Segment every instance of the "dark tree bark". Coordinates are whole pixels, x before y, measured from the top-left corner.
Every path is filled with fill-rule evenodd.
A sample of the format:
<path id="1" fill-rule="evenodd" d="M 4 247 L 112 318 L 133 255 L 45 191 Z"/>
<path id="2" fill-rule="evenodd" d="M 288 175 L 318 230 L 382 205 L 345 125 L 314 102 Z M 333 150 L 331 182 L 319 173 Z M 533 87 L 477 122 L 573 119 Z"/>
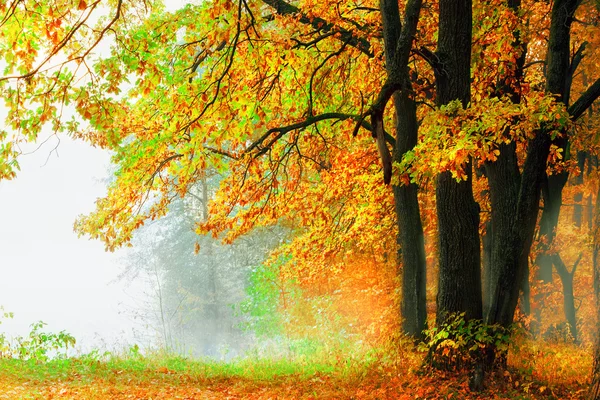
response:
<path id="1" fill-rule="evenodd" d="M 560 1 L 560 9 L 555 2 L 552 13 L 551 36 L 549 44 L 548 59 L 547 87 L 548 91 L 556 96 L 558 100 L 569 106 L 571 86 L 574 74 L 582 59 L 587 43 L 581 44 L 571 59 L 570 46 L 570 28 L 574 14 L 581 1 L 577 0 Z M 544 208 L 540 222 L 540 236 L 545 238 L 542 246 L 540 255 L 536 261 L 539 266 L 539 278 L 546 283 L 552 280 L 552 256 L 545 254 L 551 246 L 555 235 L 562 202 L 562 192 L 569 176 L 568 170 L 547 177 L 547 187 L 544 193 Z M 600 89 L 600 80 L 596 80 L 568 110 L 573 120 L 577 119 L 588 109 L 598 96 Z M 553 142 L 568 157 L 568 139 L 567 132 L 563 132 L 563 136 L 556 138 Z M 553 36 L 552 31 L 558 33 Z"/>
<path id="2" fill-rule="evenodd" d="M 400 258 L 402 262 L 402 301 L 403 331 L 407 334 L 420 339 L 426 326 L 426 262 L 423 231 L 417 195 L 417 188 L 415 184 L 401 186 L 393 186 L 399 234 L 398 239 Z M 396 110 L 398 122 L 396 151 L 394 153 L 394 160 L 400 162 L 405 153 L 416 145 L 417 131 L 416 106 L 413 99 L 403 92 L 395 98 Z"/>
<path id="3" fill-rule="evenodd" d="M 551 141 L 548 132 L 542 126 L 529 143 L 525 163 L 521 177 L 515 211 L 510 222 L 506 225 L 506 232 L 497 232 L 498 236 L 504 238 L 496 245 L 500 249 L 505 248 L 493 262 L 496 279 L 494 295 L 487 318 L 487 323 L 499 323 L 507 327 L 513 322 L 514 314 L 518 300 L 519 289 L 526 274 L 527 258 L 529 254 L 535 229 L 540 199 L 540 190 L 546 178 L 546 167 Z M 556 0 L 553 5 L 548 51 L 546 91 L 561 100 L 569 86 L 570 48 L 570 28 L 575 10 L 579 4 L 579 0 Z M 499 185 L 495 185 L 495 193 L 503 189 Z M 509 208 L 514 207 L 514 203 L 510 202 Z"/>
<path id="4" fill-rule="evenodd" d="M 571 269 L 570 273 L 562 260 L 559 254 L 554 254 L 552 257 L 552 261 L 558 273 L 562 283 L 563 289 L 563 301 L 565 317 L 569 327 L 569 331 L 574 342 L 579 344 L 576 315 L 575 301 L 573 283 L 573 279 L 578 265 L 582 257 L 583 253 L 581 253 Z"/>
<path id="5" fill-rule="evenodd" d="M 515 215 L 517 210 L 521 178 L 517 162 L 516 147 L 514 143 L 500 145 L 500 154 L 496 162 L 487 164 L 486 168 L 490 190 L 491 216 L 492 233 L 491 266 L 489 270 L 488 297 L 486 313 L 486 318 L 488 318 L 494 299 L 502 270 L 499 266 L 508 263 L 508 254 L 506 246 L 513 238 L 515 226 Z"/>
<path id="6" fill-rule="evenodd" d="M 479 206 L 474 200 L 472 188 L 472 168 L 470 163 L 464 167 L 468 179 L 459 182 L 453 179 L 450 172 L 441 173 L 437 179 L 436 196 L 438 223 L 439 249 L 439 277 L 437 301 L 437 323 L 442 324 L 451 313 L 465 312 L 465 319 L 481 319 L 482 314 L 479 227 Z M 439 67 L 435 69 L 437 89 L 437 104 L 442 106 L 458 99 L 466 107 L 470 100 L 470 71 L 472 28 L 472 0 L 441 0 L 439 4 L 439 26 L 437 55 Z"/>
<path id="7" fill-rule="evenodd" d="M 594 227 L 594 237 L 592 253 L 593 271 L 593 284 L 595 297 L 596 315 L 596 333 L 594 351 L 594 355 L 591 384 L 586 398 L 589 400 L 600 400 L 600 242 L 599 238 L 600 230 L 600 189 L 597 194 L 596 205 L 594 212 L 595 216 Z"/>
<path id="8" fill-rule="evenodd" d="M 406 152 L 410 150 L 416 145 L 418 137 L 418 125 L 413 91 L 409 75 L 408 62 L 421 8 L 421 0 L 410 0 L 406 3 L 404 24 L 401 20 L 397 0 L 380 0 L 380 8 L 382 17 L 388 85 L 399 88 L 393 96 L 397 123 L 396 128 L 397 137 L 393 155 L 394 161 L 400 162 Z M 426 326 L 426 263 L 422 225 L 417 195 L 418 187 L 414 184 L 408 185 L 394 185 L 393 188 L 398 226 L 398 259 L 402 265 L 402 303 L 401 308 L 403 320 L 402 324 L 404 333 L 420 339 Z"/>
<path id="9" fill-rule="evenodd" d="M 483 252 L 482 263 L 482 309 L 484 313 L 484 318 L 486 317 L 486 313 L 489 308 L 493 291 L 492 290 L 493 279 L 492 278 L 492 259 L 493 237 L 494 237 L 492 224 L 490 219 L 485 226 L 485 233 L 482 238 L 482 246 Z"/>
<path id="10" fill-rule="evenodd" d="M 543 243 L 541 247 L 541 252 L 536 261 L 539 268 L 539 274 L 538 278 L 544 282 L 552 282 L 552 274 L 553 260 L 552 255 L 546 254 L 553 242 L 555 236 L 562 203 L 562 191 L 568 179 L 569 174 L 565 171 L 558 174 L 548 176 L 544 183 L 542 191 L 544 205 L 542 215 L 540 221 L 540 235 L 543 239 Z M 566 147 L 566 140 L 561 140 L 559 146 Z"/>
<path id="11" fill-rule="evenodd" d="M 517 213 L 521 181 L 521 177 L 518 164 L 515 143 L 500 144 L 499 149 L 500 153 L 496 162 L 485 164 L 490 190 L 491 216 L 490 221 L 492 236 L 490 240 L 492 244 L 490 251 L 489 281 L 487 285 L 488 291 L 484 318 L 488 319 L 496 293 L 499 279 L 502 270 L 501 266 L 507 264 L 509 255 L 505 250 L 506 245 L 512 241 L 515 233 L 515 217 Z M 511 77 L 518 83 L 522 78 L 527 48 L 520 38 L 520 34 L 517 30 L 514 34 L 513 44 L 515 51 L 520 53 L 511 76 L 507 76 L 504 81 L 499 82 L 496 92 L 508 95 L 512 102 L 516 104 L 521 102 L 520 91 L 510 83 Z M 509 0 L 508 5 L 514 12 L 518 12 L 522 0 Z M 505 136 L 510 136 L 509 128 L 506 129 Z M 521 268 L 528 269 L 528 263 Z M 524 285 L 526 277 L 522 279 Z M 521 258 L 526 262 L 526 258 Z"/>
<path id="12" fill-rule="evenodd" d="M 550 137 L 541 130 L 530 143 L 528 147 L 527 157 L 521 178 L 516 210 L 512 220 L 507 224 L 505 232 L 497 234 L 504 241 L 496 248 L 505 250 L 495 252 L 496 256 L 493 267 L 496 274 L 494 294 L 487 317 L 487 322 L 492 324 L 498 323 L 506 327 L 512 324 L 517 303 L 521 283 L 526 275 L 527 258 L 530 250 L 536 224 L 541 184 L 545 174 L 545 168 L 550 146 Z M 496 191 L 502 191 L 498 187 Z"/>

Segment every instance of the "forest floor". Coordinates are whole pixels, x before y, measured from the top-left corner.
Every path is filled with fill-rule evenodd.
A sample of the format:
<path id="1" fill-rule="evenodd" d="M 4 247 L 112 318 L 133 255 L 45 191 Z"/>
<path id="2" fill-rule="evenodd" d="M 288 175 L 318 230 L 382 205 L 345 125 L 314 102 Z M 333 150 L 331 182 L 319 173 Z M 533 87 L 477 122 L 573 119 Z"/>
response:
<path id="1" fill-rule="evenodd" d="M 98 357 L 97 354 L 38 362 L 30 360 L 0 359 L 0 399 L 580 399 L 584 398 L 588 383 L 591 365 L 590 349 L 566 345 L 538 346 L 533 342 L 512 352 L 507 370 L 498 371 L 486 378 L 486 391 L 476 394 L 469 391 L 467 374 L 434 372 L 421 366 L 423 355 L 411 350 L 403 350 L 391 358 L 380 354 L 363 361 L 337 356 L 324 362 L 302 357 L 291 360 L 247 359 L 231 363 L 201 362 L 178 357 L 156 356 L 143 356 L 138 353 L 118 356 Z"/>

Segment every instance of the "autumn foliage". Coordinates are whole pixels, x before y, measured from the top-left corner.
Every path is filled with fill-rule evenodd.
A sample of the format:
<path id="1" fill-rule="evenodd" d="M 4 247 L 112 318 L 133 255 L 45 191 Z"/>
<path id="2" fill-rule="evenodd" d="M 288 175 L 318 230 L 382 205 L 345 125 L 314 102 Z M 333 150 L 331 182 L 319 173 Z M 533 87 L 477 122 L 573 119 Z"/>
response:
<path id="1" fill-rule="evenodd" d="M 75 221 L 76 232 L 104 242 L 108 250 L 129 245 L 138 228 L 167 214 L 174 199 L 189 197 L 191 189 L 208 175 L 220 175 L 218 189 L 203 194 L 211 199 L 208 214 L 197 220 L 196 231 L 230 243 L 259 227 L 285 227 L 291 233 L 264 263 L 278 284 L 277 312 L 284 316 L 283 331 L 288 339 L 310 337 L 324 341 L 336 334 L 376 346 L 393 346 L 402 329 L 418 339 L 426 322 L 444 322 L 446 308 L 471 308 L 459 303 L 467 281 L 477 307 L 463 310 L 468 318 L 525 330 L 528 335 L 564 344 L 572 342 L 589 349 L 597 332 L 598 309 L 593 299 L 598 240 L 598 125 L 594 102 L 600 94 L 598 3 L 591 1 L 407 1 L 219 0 L 191 3 L 171 11 L 158 1 L 108 1 L 104 2 L 20 1 L 0 4 L 0 56 L 4 61 L 0 87 L 6 110 L 6 130 L 0 131 L 0 179 L 16 176 L 21 144 L 42 139 L 43 128 L 79 139 L 111 152 L 115 177 L 93 211 Z M 453 3 L 473 12 L 468 24 L 451 25 Z M 410 330 L 403 325 L 413 307 L 420 310 Z M 505 368 L 508 385 L 521 386 Z M 547 388 L 528 382 L 542 395 Z"/>

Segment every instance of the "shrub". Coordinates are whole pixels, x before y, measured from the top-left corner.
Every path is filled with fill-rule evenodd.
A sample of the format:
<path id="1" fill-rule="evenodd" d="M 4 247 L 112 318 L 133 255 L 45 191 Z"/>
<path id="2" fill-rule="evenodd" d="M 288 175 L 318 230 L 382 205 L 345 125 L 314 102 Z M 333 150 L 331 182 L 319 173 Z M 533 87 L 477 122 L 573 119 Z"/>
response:
<path id="1" fill-rule="evenodd" d="M 442 326 L 429 329 L 425 331 L 426 336 L 425 341 L 419 345 L 419 351 L 427 352 L 426 363 L 435 368 L 449 370 L 459 370 L 467 368 L 480 362 L 488 363 L 495 360 L 504 360 L 510 341 L 510 332 L 501 326 L 484 324 L 482 320 L 465 320 L 464 313 L 451 315 Z"/>

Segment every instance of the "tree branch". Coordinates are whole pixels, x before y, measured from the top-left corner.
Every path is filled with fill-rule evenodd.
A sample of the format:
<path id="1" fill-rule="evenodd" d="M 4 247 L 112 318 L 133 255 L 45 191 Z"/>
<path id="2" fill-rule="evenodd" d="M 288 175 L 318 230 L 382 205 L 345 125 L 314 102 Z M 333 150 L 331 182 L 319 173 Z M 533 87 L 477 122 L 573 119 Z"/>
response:
<path id="1" fill-rule="evenodd" d="M 283 15 L 300 15 L 299 21 L 304 24 L 310 25 L 316 30 L 320 32 L 327 33 L 332 32 L 340 34 L 340 41 L 347 42 L 350 46 L 354 47 L 370 58 L 374 57 L 369 41 L 364 38 L 359 37 L 349 30 L 339 27 L 334 24 L 330 23 L 323 19 L 318 17 L 310 18 L 297 7 L 282 0 L 261 0 L 266 4 L 275 9 L 278 14 Z"/>
<path id="2" fill-rule="evenodd" d="M 573 121 L 576 121 L 592 104 L 600 95 L 600 77 L 590 86 L 586 90 L 579 98 L 578 100 L 571 105 L 568 109 L 568 111 Z"/>
<path id="3" fill-rule="evenodd" d="M 325 113 L 314 116 L 311 116 L 304 120 L 296 123 L 281 127 L 272 128 L 251 144 L 244 152 L 246 154 L 258 149 L 256 156 L 262 155 L 266 149 L 270 148 L 274 143 L 286 134 L 292 131 L 306 128 L 319 122 L 332 119 L 339 120 L 353 119 L 366 129 L 372 130 L 372 126 L 363 119 L 365 118 L 359 115 L 331 112 L 333 113 Z M 395 138 L 387 133 L 385 135 L 386 140 L 390 143 L 395 143 Z M 261 145 L 273 134 L 276 136 L 264 146 Z"/>
<path id="4" fill-rule="evenodd" d="M 573 56 L 570 66 L 569 70 L 569 74 L 571 78 L 572 79 L 580 63 L 583 58 L 583 53 L 589 42 L 585 41 L 579 47 Z"/>
<path id="5" fill-rule="evenodd" d="M 401 89 L 401 84 L 387 81 L 383 86 L 380 91 L 377 99 L 365 113 L 357 119 L 357 123 L 353 132 L 353 136 L 356 136 L 361 126 L 365 128 L 364 121 L 368 116 L 377 119 L 382 119 L 385 108 L 387 103 L 395 92 Z M 371 129 L 373 137 L 376 137 L 376 131 L 374 130 L 375 126 L 374 125 Z"/>
<path id="6" fill-rule="evenodd" d="M 558 273 L 563 279 L 574 276 L 574 275 L 584 253 L 580 253 L 577 259 L 573 265 L 571 272 L 569 272 L 565 264 L 559 254 L 555 253 L 552 257 L 552 261 Z"/>

